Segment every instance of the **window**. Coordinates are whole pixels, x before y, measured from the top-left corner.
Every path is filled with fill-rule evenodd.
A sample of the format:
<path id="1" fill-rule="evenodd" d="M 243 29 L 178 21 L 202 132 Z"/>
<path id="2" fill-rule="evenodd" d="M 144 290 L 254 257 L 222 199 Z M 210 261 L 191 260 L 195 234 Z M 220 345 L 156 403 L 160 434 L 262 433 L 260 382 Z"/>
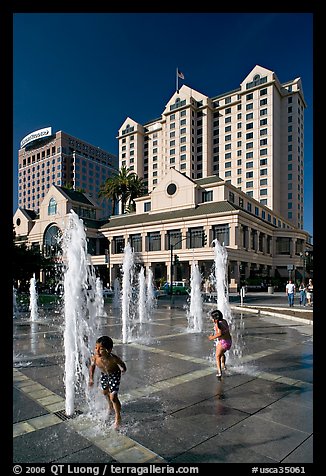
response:
<path id="1" fill-rule="evenodd" d="M 112 253 L 115 254 L 122 254 L 124 253 L 125 241 L 123 236 L 116 236 L 118 237 L 114 237 L 112 241 Z"/>
<path id="2" fill-rule="evenodd" d="M 225 224 L 221 224 L 223 225 L 213 225 L 212 229 L 213 235 L 213 239 L 217 239 L 222 245 L 227 246 L 229 245 L 229 225 Z"/>
<path id="3" fill-rule="evenodd" d="M 149 212 L 151 209 L 151 202 L 145 202 L 144 205 L 144 212 Z"/>
<path id="4" fill-rule="evenodd" d="M 276 238 L 276 253 L 279 254 L 290 254 L 290 238 L 281 237 L 277 237 L 279 238 Z"/>
<path id="5" fill-rule="evenodd" d="M 130 235 L 130 244 L 134 252 L 142 252 L 142 239 L 141 234 L 136 234 L 134 235 Z"/>
<path id="6" fill-rule="evenodd" d="M 60 246 L 61 230 L 55 225 L 51 225 L 46 231 L 44 237 L 43 243 L 44 249 L 44 256 L 49 257 L 57 255 L 60 251 Z"/>
<path id="7" fill-rule="evenodd" d="M 161 249 L 161 237 L 160 232 L 151 232 L 147 234 L 146 239 L 146 251 L 160 251 Z"/>
<path id="8" fill-rule="evenodd" d="M 202 202 L 209 202 L 213 201 L 213 191 L 206 191 L 202 192 Z"/>
<path id="9" fill-rule="evenodd" d="M 49 202 L 48 209 L 48 215 L 55 215 L 57 212 L 57 204 L 56 200 L 52 197 Z"/>
<path id="10" fill-rule="evenodd" d="M 203 246 L 204 236 L 204 231 L 202 227 L 196 227 L 194 228 L 190 228 L 187 233 L 187 248 L 189 249 L 196 248 L 200 248 Z"/>
<path id="11" fill-rule="evenodd" d="M 181 249 L 182 247 L 182 234 L 180 230 L 169 230 L 165 236 L 165 249 L 171 249 L 171 245 L 172 245 L 174 249 Z"/>

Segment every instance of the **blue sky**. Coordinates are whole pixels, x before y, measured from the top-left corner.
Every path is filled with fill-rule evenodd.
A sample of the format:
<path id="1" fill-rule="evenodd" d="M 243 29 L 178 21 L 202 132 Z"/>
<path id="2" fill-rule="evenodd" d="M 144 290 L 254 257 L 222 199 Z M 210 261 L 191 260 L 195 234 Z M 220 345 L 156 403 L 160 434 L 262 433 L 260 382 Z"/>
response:
<path id="1" fill-rule="evenodd" d="M 274 71 L 281 83 L 301 76 L 307 108 L 305 112 L 305 196 L 304 229 L 313 235 L 313 13 L 14 13 L 13 58 L 13 212 L 17 207 L 17 157 L 21 139 L 35 130 L 50 126 L 54 132 L 61 130 L 115 154 L 118 153 L 117 131 L 127 116 L 143 124 L 160 116 L 167 102 L 175 91 L 177 66 L 184 74 L 185 80 L 180 82 L 206 95 L 212 97 L 239 87 L 241 82 L 256 64 Z"/>

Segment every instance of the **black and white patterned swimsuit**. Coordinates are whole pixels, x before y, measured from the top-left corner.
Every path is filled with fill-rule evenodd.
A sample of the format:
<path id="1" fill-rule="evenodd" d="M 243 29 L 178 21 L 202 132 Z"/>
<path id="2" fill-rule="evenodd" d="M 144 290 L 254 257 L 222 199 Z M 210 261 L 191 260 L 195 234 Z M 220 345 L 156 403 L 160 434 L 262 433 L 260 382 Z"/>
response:
<path id="1" fill-rule="evenodd" d="M 110 393 L 118 393 L 119 389 L 121 376 L 121 372 L 120 369 L 112 373 L 108 374 L 101 372 L 101 376 L 100 381 L 103 391 L 109 388 Z"/>

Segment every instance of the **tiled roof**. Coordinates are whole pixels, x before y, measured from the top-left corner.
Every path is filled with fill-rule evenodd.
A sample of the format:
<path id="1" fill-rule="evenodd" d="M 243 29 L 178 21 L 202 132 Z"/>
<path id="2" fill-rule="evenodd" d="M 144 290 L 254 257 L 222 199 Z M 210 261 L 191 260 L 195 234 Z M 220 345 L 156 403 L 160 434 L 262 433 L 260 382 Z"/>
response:
<path id="1" fill-rule="evenodd" d="M 28 216 L 31 220 L 35 220 L 39 217 L 37 213 L 33 210 L 25 209 L 23 209 L 24 211 Z"/>
<path id="2" fill-rule="evenodd" d="M 194 182 L 201 186 L 210 184 L 212 183 L 221 182 L 224 180 L 219 177 L 220 176 L 215 175 L 211 176 L 199 179 L 194 179 Z"/>
<path id="3" fill-rule="evenodd" d="M 56 186 L 57 188 L 66 194 L 69 198 L 70 199 L 75 202 L 82 203 L 93 206 L 95 205 L 86 197 L 84 193 L 64 187 Z"/>
<path id="4" fill-rule="evenodd" d="M 205 215 L 234 211 L 240 208 L 227 201 L 221 201 L 219 202 L 210 202 L 199 205 L 197 207 L 193 208 L 182 209 L 165 212 L 136 214 L 136 213 L 115 216 L 111 217 L 110 221 L 101 227 L 103 228 L 112 228 L 128 226 L 138 224 L 165 221 L 176 219 L 198 217 Z"/>

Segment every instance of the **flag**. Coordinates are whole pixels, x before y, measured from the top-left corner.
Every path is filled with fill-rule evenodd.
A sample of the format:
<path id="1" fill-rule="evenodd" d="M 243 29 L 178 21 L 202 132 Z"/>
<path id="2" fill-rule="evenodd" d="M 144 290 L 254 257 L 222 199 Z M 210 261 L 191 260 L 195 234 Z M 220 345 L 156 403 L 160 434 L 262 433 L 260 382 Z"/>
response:
<path id="1" fill-rule="evenodd" d="M 177 73 L 178 77 L 184 80 L 184 75 L 181 71 L 177 70 Z"/>

